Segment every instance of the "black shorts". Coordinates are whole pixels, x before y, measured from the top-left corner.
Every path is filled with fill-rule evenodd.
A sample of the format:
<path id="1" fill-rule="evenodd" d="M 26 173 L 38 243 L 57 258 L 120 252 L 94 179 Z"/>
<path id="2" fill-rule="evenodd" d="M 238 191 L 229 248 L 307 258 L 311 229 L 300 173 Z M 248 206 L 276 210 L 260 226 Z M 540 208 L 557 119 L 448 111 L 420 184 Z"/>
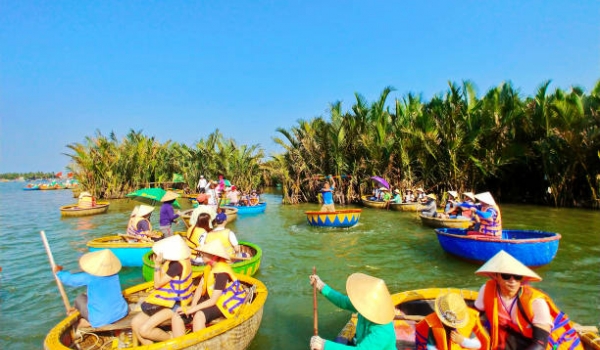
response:
<path id="1" fill-rule="evenodd" d="M 145 302 L 144 301 L 141 305 L 141 309 L 146 315 L 151 316 L 164 309 L 165 309 L 165 307 L 149 303 Z"/>
<path id="2" fill-rule="evenodd" d="M 220 309 L 215 305 L 199 311 L 197 312 L 203 312 L 205 316 L 206 322 L 206 324 L 210 323 L 211 321 L 219 318 L 224 316 Z"/>

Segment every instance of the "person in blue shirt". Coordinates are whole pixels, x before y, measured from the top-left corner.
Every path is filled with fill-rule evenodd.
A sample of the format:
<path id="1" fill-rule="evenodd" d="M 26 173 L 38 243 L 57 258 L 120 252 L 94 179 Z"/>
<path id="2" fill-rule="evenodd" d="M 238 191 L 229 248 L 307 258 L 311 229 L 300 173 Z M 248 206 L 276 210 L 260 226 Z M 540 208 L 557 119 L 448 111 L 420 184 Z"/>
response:
<path id="1" fill-rule="evenodd" d="M 327 179 L 323 187 L 320 191 L 322 195 L 323 200 L 323 204 L 320 211 L 325 212 L 335 212 L 335 208 L 333 196 L 333 192 L 335 189 L 335 182 L 334 177 L 330 175 L 325 178 L 332 180 L 331 181 L 331 186 Z"/>
<path id="2" fill-rule="evenodd" d="M 62 266 L 56 265 L 53 270 L 62 283 L 71 287 L 87 286 L 87 292 L 80 295 L 74 300 L 74 306 L 80 313 L 82 317 L 79 323 L 79 327 L 100 327 L 118 321 L 127 315 L 129 311 L 128 305 L 122 294 L 118 272 L 121 268 L 121 262 L 109 249 L 105 249 L 85 254 L 79 259 L 79 264 L 83 272 L 75 273 L 64 271 Z"/>
<path id="3" fill-rule="evenodd" d="M 160 229 L 163 234 L 163 237 L 166 238 L 172 236 L 173 234 L 171 225 L 176 222 L 177 218 L 179 218 L 179 214 L 175 213 L 173 206 L 174 201 L 179 197 L 179 194 L 171 191 L 167 191 L 161 199 L 162 205 L 160 209 L 160 215 L 159 219 Z"/>
<path id="4" fill-rule="evenodd" d="M 344 349 L 367 350 L 396 350 L 396 337 L 393 322 L 395 315 L 395 307 L 384 280 L 361 273 L 354 273 L 348 277 L 346 284 L 347 295 L 343 295 L 321 281 L 318 275 L 310 275 L 310 282 L 333 304 L 343 309 L 357 313 L 356 333 L 351 345 L 342 344 L 324 339 L 316 335 L 311 337 L 310 350 L 336 350 Z"/>

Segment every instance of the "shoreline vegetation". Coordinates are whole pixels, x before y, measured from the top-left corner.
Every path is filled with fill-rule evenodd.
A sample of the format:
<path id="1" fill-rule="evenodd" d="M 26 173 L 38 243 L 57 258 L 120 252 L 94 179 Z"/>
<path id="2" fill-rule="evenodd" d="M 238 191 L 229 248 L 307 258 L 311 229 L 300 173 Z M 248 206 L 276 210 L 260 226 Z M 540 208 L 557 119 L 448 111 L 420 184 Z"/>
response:
<path id="1" fill-rule="evenodd" d="M 361 194 L 370 193 L 373 183 L 369 178 L 375 175 L 385 178 L 392 186 L 401 190 L 419 187 L 442 196 L 447 190 L 480 192 L 489 190 L 498 202 L 523 203 L 561 207 L 600 208 L 600 79 L 592 90 L 589 94 L 577 86 L 565 91 L 558 88 L 550 92 L 550 81 L 542 82 L 534 96 L 522 97 L 509 81 L 490 89 L 481 97 L 477 96 L 474 84 L 468 80 L 460 83 L 449 82 L 447 90 L 424 102 L 420 95 L 411 93 L 388 104 L 388 97 L 395 88 L 385 87 L 376 101 L 369 103 L 358 92 L 348 112 L 343 110 L 341 100 L 331 103 L 326 117 L 321 116 L 299 121 L 289 129 L 277 128 L 273 140 L 284 149 L 282 153 L 271 155 L 267 160 L 261 145 L 239 145 L 232 139 L 225 139 L 218 129 L 192 146 L 170 141 L 164 143 L 133 129 L 120 141 L 112 131 L 107 137 L 98 131 L 83 142 L 68 144 L 70 164 L 66 167 L 85 189 L 102 199 L 124 198 L 125 194 L 152 183 L 168 183 L 174 174 L 182 174 L 192 192 L 200 175 L 213 179 L 222 174 L 243 191 L 281 184 L 284 204 L 318 201 L 318 192 L 328 174 L 336 177 L 336 202 L 345 203 L 359 202 Z"/>

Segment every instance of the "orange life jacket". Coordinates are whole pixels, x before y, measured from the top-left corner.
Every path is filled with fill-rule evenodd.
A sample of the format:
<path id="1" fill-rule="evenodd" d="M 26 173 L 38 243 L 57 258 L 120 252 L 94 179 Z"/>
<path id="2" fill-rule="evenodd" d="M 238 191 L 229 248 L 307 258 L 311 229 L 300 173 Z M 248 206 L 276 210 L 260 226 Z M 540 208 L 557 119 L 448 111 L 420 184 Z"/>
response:
<path id="1" fill-rule="evenodd" d="M 523 313 L 519 307 L 516 323 L 511 320 L 509 326 L 515 331 L 532 340 L 533 334 L 533 326 L 530 321 L 533 320 L 533 301 L 540 298 L 544 299 L 548 304 L 553 321 L 553 325 L 549 337 L 547 350 L 557 349 L 564 350 L 576 349 L 580 350 L 584 349 L 571 321 L 569 319 L 566 314 L 559 310 L 549 296 L 542 292 L 527 285 L 523 285 L 519 293 L 517 303 L 521 303 Z M 489 280 L 486 284 L 484 297 L 483 301 L 486 315 L 490 323 L 491 349 L 494 350 L 498 348 L 499 318 L 499 307 L 500 303 L 498 299 L 497 284 L 495 280 Z"/>
<path id="2" fill-rule="evenodd" d="M 448 338 L 443 324 L 439 319 L 435 312 L 429 315 L 424 319 L 419 322 L 416 326 L 416 350 L 427 350 L 427 342 L 430 328 L 436 342 L 435 346 L 440 350 L 454 350 L 465 349 L 460 345 L 450 341 L 450 347 L 448 347 L 449 337 Z M 456 329 L 458 333 L 466 338 L 470 338 L 471 334 L 474 332 L 481 343 L 481 349 L 489 349 L 489 337 L 480 320 L 478 311 L 470 308 L 468 309 L 469 317 L 469 322 L 461 328 Z"/>

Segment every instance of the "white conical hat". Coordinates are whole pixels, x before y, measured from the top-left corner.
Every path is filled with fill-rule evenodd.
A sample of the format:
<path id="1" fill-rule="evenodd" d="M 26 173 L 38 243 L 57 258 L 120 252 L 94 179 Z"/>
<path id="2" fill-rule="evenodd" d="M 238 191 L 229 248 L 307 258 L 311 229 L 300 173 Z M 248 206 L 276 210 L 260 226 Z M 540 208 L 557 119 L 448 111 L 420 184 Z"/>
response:
<path id="1" fill-rule="evenodd" d="M 79 264 L 82 270 L 92 275 L 99 276 L 108 276 L 113 275 L 119 272 L 122 266 L 120 261 L 109 249 L 105 249 L 96 251 L 84 254 L 79 260 Z"/>
<path id="2" fill-rule="evenodd" d="M 200 252 L 220 257 L 224 259 L 229 260 L 231 259 L 231 256 L 227 253 L 226 249 L 221 241 L 217 239 L 205 244 L 200 247 L 195 249 L 196 250 Z"/>
<path id="3" fill-rule="evenodd" d="M 80 199 L 86 197 L 92 197 L 91 193 L 86 191 L 83 192 L 82 191 L 78 197 Z"/>
<path id="4" fill-rule="evenodd" d="M 165 238 L 155 243 L 152 248 L 155 254 L 162 254 L 165 260 L 176 261 L 187 259 L 191 256 L 191 251 L 180 235 L 176 234 L 175 235 Z"/>
<path id="5" fill-rule="evenodd" d="M 180 196 L 178 193 L 171 191 L 166 191 L 166 192 L 163 196 L 160 201 L 163 202 L 165 202 L 176 199 L 177 198 Z"/>
<path id="6" fill-rule="evenodd" d="M 475 194 L 472 192 L 465 192 L 464 191 L 463 196 L 465 196 L 471 199 L 471 200 L 475 200 Z"/>
<path id="7" fill-rule="evenodd" d="M 130 215 L 130 217 L 133 217 L 137 215 L 138 211 L 140 206 L 138 205 L 136 205 L 132 211 Z"/>
<path id="8" fill-rule="evenodd" d="M 492 196 L 490 192 L 484 192 L 482 193 L 476 194 L 475 197 L 479 201 L 489 205 L 495 206 L 497 205 Z"/>
<path id="9" fill-rule="evenodd" d="M 455 191 L 448 191 L 448 192 L 453 198 L 457 199 L 458 197 L 458 193 Z"/>
<path id="10" fill-rule="evenodd" d="M 354 273 L 348 277 L 346 284 L 346 289 L 351 302 L 358 312 L 371 321 L 378 324 L 385 324 L 390 322 L 394 319 L 395 313 L 395 308 L 390 294 L 385 283 L 382 279 L 377 278 L 361 273 Z"/>
<path id="11" fill-rule="evenodd" d="M 496 274 L 501 273 L 523 276 L 524 280 L 533 281 L 540 281 L 543 279 L 529 268 L 512 256 L 503 250 L 501 250 L 475 272 L 475 274 L 494 278 Z"/>
<path id="12" fill-rule="evenodd" d="M 153 206 L 145 205 L 140 205 L 137 211 L 136 216 L 141 217 L 145 216 L 151 213 L 154 209 L 154 207 Z"/>

